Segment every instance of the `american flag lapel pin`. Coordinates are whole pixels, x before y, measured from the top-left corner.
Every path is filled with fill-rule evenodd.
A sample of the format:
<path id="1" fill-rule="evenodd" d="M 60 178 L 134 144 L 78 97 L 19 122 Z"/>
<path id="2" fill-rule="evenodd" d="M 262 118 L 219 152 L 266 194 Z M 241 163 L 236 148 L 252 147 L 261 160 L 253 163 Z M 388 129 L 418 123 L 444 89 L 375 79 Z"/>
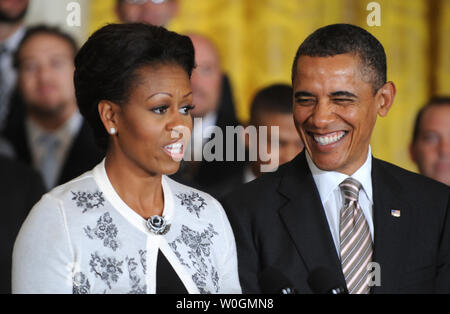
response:
<path id="1" fill-rule="evenodd" d="M 401 216 L 401 211 L 396 209 L 391 209 L 391 214 L 393 217 L 397 217 L 397 218 Z"/>

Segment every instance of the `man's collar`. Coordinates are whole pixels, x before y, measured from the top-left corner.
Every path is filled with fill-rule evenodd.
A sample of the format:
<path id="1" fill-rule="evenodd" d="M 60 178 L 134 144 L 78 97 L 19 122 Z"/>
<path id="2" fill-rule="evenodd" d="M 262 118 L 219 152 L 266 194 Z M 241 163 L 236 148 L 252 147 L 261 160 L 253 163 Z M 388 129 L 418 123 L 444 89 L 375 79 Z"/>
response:
<path id="1" fill-rule="evenodd" d="M 318 168 L 314 163 L 306 150 L 305 151 L 306 159 L 321 198 L 323 201 L 327 199 L 332 192 L 338 187 L 340 183 L 348 177 L 348 175 L 335 171 L 326 171 Z M 359 181 L 362 185 L 364 191 L 371 202 L 373 201 L 372 182 L 371 175 L 372 165 L 372 161 L 371 148 L 369 144 L 366 160 L 364 163 L 356 172 L 351 175 L 351 177 Z"/>

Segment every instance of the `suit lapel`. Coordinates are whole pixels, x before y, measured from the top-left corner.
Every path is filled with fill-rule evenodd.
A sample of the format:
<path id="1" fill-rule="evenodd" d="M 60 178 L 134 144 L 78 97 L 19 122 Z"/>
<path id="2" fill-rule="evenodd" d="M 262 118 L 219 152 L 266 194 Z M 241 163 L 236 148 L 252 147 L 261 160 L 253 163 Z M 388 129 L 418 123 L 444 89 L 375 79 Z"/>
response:
<path id="1" fill-rule="evenodd" d="M 299 254 L 307 267 L 308 272 L 319 266 L 324 267 L 338 275 L 342 283 L 345 283 L 341 268 L 341 264 L 337 254 L 318 191 L 306 161 L 305 153 L 303 152 L 294 159 L 291 163 L 291 169 L 287 169 L 281 180 L 279 188 L 279 192 L 285 196 L 288 200 L 279 210 L 280 215 L 292 239 Z"/>
<path id="2" fill-rule="evenodd" d="M 404 244 L 407 240 L 411 225 L 410 220 L 410 212 L 407 210 L 410 206 L 407 201 L 402 190 L 401 185 L 390 173 L 383 168 L 382 162 L 373 158 L 372 173 L 374 206 L 373 204 L 374 232 L 374 252 L 373 261 L 380 264 L 381 286 L 372 288 L 374 293 L 387 293 L 394 292 L 398 287 L 399 274 L 401 273 L 401 266 L 399 262 L 407 252 L 403 251 Z"/>

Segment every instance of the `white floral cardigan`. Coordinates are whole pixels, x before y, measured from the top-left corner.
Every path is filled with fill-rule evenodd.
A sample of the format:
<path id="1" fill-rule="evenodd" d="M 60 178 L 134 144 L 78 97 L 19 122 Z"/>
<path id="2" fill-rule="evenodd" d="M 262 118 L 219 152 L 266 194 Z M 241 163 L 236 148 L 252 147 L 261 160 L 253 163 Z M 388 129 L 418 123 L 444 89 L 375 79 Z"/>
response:
<path id="1" fill-rule="evenodd" d="M 50 191 L 35 205 L 22 227 L 15 244 L 13 256 L 12 283 L 12 293 L 156 293 L 156 269 L 158 250 L 162 252 L 181 280 L 189 293 L 241 293 L 238 275 L 236 249 L 233 234 L 223 209 L 219 203 L 208 194 L 178 183 L 165 176 L 162 177 L 164 197 L 164 208 L 163 215 L 172 228 L 164 235 L 155 235 L 147 229 L 145 220 L 125 204 L 108 180 L 103 161 L 94 169 L 71 181 Z"/>

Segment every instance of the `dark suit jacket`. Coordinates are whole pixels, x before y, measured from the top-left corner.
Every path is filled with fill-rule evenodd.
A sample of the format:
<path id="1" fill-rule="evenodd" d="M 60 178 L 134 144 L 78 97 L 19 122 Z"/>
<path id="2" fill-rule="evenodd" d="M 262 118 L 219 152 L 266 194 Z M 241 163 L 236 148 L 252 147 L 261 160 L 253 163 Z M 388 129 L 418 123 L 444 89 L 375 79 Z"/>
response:
<path id="1" fill-rule="evenodd" d="M 61 170 L 61 172 L 57 181 L 57 185 L 62 184 L 74 178 L 91 169 L 103 159 L 104 155 L 97 145 L 96 145 L 93 133 L 86 121 L 83 121 L 82 127 L 80 129 L 70 148 Z M 5 132 L 5 136 L 13 146 L 18 160 L 28 165 L 32 166 L 32 161 L 29 143 L 26 135 L 25 120 L 23 116 L 19 119 L 15 119 L 14 124 L 9 124 Z"/>
<path id="2" fill-rule="evenodd" d="M 332 237 L 321 201 L 303 151 L 292 161 L 282 166 L 275 172 L 264 175 L 225 197 L 221 201 L 228 215 L 235 234 L 237 245 L 240 279 L 244 293 L 260 293 L 258 274 L 269 267 L 276 267 L 288 278 L 300 293 L 312 293 L 307 282 L 308 273 L 320 265 L 337 274 L 344 287 L 345 283 L 340 261 Z M 450 292 L 450 230 L 449 187 L 435 181 L 402 169 L 386 162 L 373 158 L 372 173 L 373 192 L 374 248 L 373 261 L 379 263 L 381 268 L 381 286 L 372 288 L 372 293 L 379 293 Z M 401 210 L 401 217 L 395 217 L 391 215 L 391 209 Z"/>
<path id="3" fill-rule="evenodd" d="M 29 211 L 45 192 L 44 186 L 40 176 L 37 172 L 22 164 L 0 156 L 0 244 L 0 293 L 11 293 L 11 268 L 13 245 L 18 232 Z"/>

